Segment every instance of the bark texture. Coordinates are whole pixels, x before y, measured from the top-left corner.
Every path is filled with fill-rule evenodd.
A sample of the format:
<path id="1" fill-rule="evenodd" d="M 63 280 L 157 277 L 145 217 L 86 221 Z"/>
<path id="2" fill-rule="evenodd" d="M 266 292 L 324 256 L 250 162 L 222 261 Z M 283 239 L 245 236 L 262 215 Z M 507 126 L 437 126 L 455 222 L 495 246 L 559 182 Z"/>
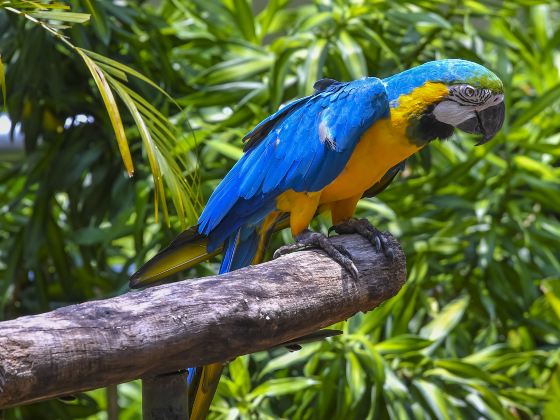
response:
<path id="1" fill-rule="evenodd" d="M 142 382 L 142 406 L 143 420 L 189 419 L 189 413 L 188 388 L 187 373 L 179 373 L 167 374 L 149 378 L 145 378 Z"/>
<path id="2" fill-rule="evenodd" d="M 360 274 L 357 281 L 321 251 L 313 250 L 294 253 L 266 263 L 221 275 L 169 284 L 132 292 L 113 298 L 64 307 L 48 313 L 0 322 L 0 409 L 142 378 L 152 378 L 159 374 L 174 372 L 189 366 L 198 366 L 232 359 L 237 356 L 266 349 L 305 335 L 347 318 L 360 311 L 369 311 L 396 294 L 406 280 L 405 257 L 396 240 L 387 235 L 388 244 L 395 254 L 393 262 L 376 251 L 369 242 L 357 235 L 343 235 L 330 239 L 335 243 L 345 246 L 353 257 Z"/>

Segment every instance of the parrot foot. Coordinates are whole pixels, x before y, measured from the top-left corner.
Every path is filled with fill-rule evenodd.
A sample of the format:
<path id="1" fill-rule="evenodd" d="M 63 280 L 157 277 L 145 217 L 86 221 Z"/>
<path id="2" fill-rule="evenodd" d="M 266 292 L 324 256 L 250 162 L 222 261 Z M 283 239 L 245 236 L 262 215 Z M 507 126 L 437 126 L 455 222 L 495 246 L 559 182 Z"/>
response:
<path id="1" fill-rule="evenodd" d="M 274 259 L 287 254 L 302 250 L 315 248 L 323 250 L 327 255 L 348 271 L 354 280 L 358 280 L 358 271 L 348 251 L 342 246 L 331 243 L 328 237 L 321 233 L 311 231 L 307 229 L 295 237 L 295 243 L 283 246 L 277 249 L 273 256 Z"/>
<path id="2" fill-rule="evenodd" d="M 382 252 L 390 261 L 394 261 L 394 251 L 390 249 L 382 232 L 377 229 L 366 219 L 360 219 L 352 218 L 329 228 L 329 235 L 333 230 L 338 234 L 351 234 L 356 233 L 367 239 L 375 248 L 378 252 Z"/>

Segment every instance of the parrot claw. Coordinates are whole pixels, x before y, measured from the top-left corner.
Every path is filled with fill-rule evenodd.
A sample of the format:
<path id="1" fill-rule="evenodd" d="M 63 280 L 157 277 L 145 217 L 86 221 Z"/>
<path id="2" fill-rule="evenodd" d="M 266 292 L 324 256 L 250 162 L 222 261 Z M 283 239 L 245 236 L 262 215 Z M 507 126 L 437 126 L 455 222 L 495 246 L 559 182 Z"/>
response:
<path id="1" fill-rule="evenodd" d="M 354 280 L 358 280 L 359 274 L 357 268 L 352 260 L 350 253 L 342 246 L 334 244 L 329 241 L 328 237 L 321 233 L 305 230 L 295 238 L 295 243 L 283 246 L 279 248 L 274 252 L 273 257 L 275 259 L 279 257 L 290 253 L 307 249 L 317 248 L 322 250 L 331 258 L 348 271 Z"/>
<path id="2" fill-rule="evenodd" d="M 351 234 L 356 233 L 367 239 L 375 248 L 377 252 L 382 252 L 390 261 L 394 261 L 394 251 L 390 249 L 384 236 L 384 234 L 377 229 L 366 219 L 361 219 L 351 218 L 346 221 L 328 228 L 330 234 L 332 230 L 338 234 Z"/>

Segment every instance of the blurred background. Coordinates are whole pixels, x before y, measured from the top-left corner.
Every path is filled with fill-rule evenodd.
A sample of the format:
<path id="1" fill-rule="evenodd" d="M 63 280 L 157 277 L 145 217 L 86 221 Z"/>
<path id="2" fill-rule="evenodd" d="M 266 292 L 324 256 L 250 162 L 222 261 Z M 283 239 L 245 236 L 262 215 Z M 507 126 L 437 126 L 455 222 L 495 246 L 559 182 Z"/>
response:
<path id="1" fill-rule="evenodd" d="M 481 63 L 496 72 L 505 84 L 507 117 L 503 130 L 492 142 L 480 147 L 462 133 L 447 142 L 434 144 L 408 161 L 406 171 L 380 196 L 359 202 L 359 215 L 397 236 L 407 255 L 408 282 L 399 295 L 375 310 L 334 326 L 345 334 L 291 353 L 281 349 L 239 358 L 229 365 L 213 404 L 211 418 L 246 419 L 402 419 L 411 418 L 558 419 L 560 405 L 560 5 L 555 1 L 517 0 L 418 1 L 160 0 L 156 1 L 82 0 L 60 2 L 0 1 L 0 101 L 5 97 L 0 118 L 0 319 L 4 320 L 89 300 L 106 298 L 126 292 L 129 274 L 188 225 L 193 224 L 209 194 L 242 153 L 240 139 L 252 127 L 287 101 L 312 92 L 312 83 L 323 76 L 345 81 L 369 75 L 384 77 L 432 59 L 462 58 Z M 141 387 L 139 381 L 85 393 L 72 402 L 52 401 L 4 411 L 5 419 L 141 419 Z M 215 273 L 219 262 L 214 260 L 185 274 L 195 278 Z M 285 231 L 275 237 L 272 250 L 291 239 Z M 313 228 L 325 231 L 328 221 L 320 219 Z"/>

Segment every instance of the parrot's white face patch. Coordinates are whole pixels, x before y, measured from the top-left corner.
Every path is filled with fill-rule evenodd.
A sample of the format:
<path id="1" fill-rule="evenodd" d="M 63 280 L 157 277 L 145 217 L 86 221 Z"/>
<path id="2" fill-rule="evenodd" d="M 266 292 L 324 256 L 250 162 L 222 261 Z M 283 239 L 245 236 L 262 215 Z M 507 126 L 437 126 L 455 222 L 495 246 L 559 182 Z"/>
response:
<path id="1" fill-rule="evenodd" d="M 455 127 L 463 122 L 472 118 L 477 117 L 475 113 L 499 104 L 503 101 L 503 94 L 496 94 L 487 89 L 477 89 L 467 85 L 457 85 L 450 88 L 448 99 L 442 101 L 437 104 L 433 110 L 433 114 L 436 119 L 441 122 Z"/>

